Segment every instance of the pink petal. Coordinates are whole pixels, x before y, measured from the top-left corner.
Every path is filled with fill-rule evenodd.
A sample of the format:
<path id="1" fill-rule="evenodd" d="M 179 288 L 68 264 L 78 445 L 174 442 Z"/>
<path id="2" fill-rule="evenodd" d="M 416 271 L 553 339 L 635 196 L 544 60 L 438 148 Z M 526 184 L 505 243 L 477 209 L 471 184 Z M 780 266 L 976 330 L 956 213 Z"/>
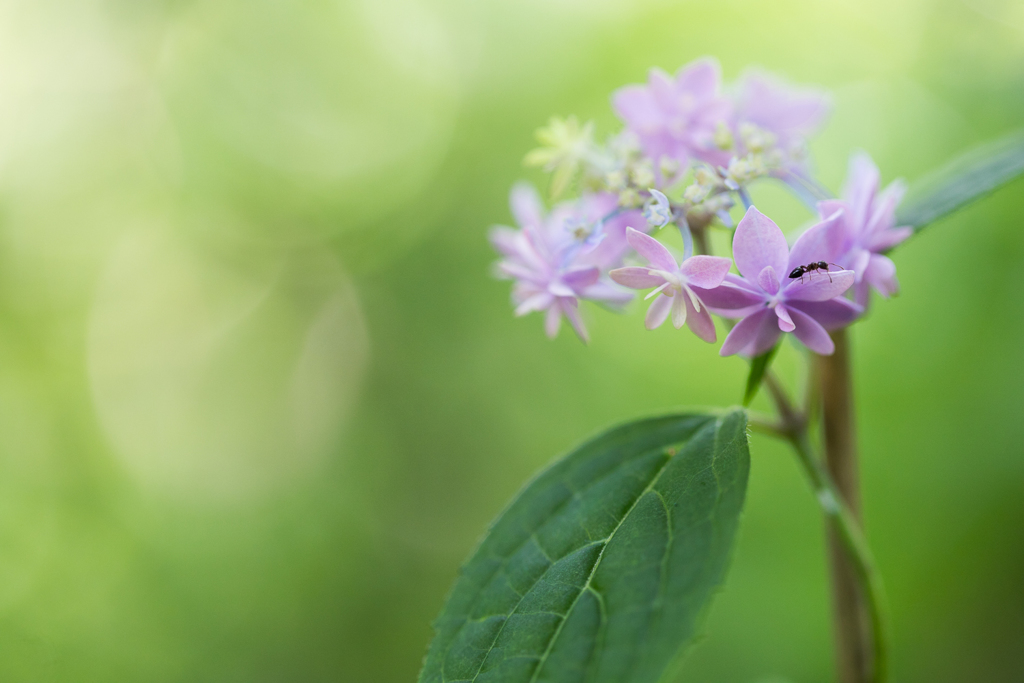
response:
<path id="1" fill-rule="evenodd" d="M 721 309 L 711 306 L 707 306 L 710 312 L 723 318 L 740 319 L 745 318 L 766 308 L 764 301 L 755 305 L 737 309 Z"/>
<path id="2" fill-rule="evenodd" d="M 827 330 L 831 330 L 847 326 L 856 320 L 864 311 L 863 307 L 843 297 L 839 297 L 825 301 L 818 302 L 798 301 L 788 302 L 787 309 L 791 312 L 796 309 L 812 317 Z"/>
<path id="3" fill-rule="evenodd" d="M 548 292 L 557 297 L 575 297 L 576 293 L 573 289 L 561 282 L 557 280 L 548 284 L 547 289 Z"/>
<path id="4" fill-rule="evenodd" d="M 767 74 L 758 72 L 747 72 L 741 80 L 740 105 L 740 120 L 752 122 L 776 134 L 782 147 L 788 147 L 813 131 L 827 114 L 830 108 L 829 98 L 817 90 L 793 87 Z"/>
<path id="5" fill-rule="evenodd" d="M 720 68 L 717 61 L 711 58 L 703 58 L 681 68 L 674 77 L 678 89 L 697 97 L 705 98 L 714 96 L 717 92 L 720 79 Z"/>
<path id="6" fill-rule="evenodd" d="M 763 320 L 771 313 L 767 308 L 744 318 L 738 322 L 728 334 L 720 350 L 720 356 L 726 356 L 733 355 L 750 346 L 755 338 Z"/>
<path id="7" fill-rule="evenodd" d="M 751 346 L 744 350 L 742 354 L 749 357 L 754 357 L 763 354 L 772 348 L 778 341 L 782 333 L 777 324 L 777 316 L 769 315 L 764 318 L 761 324 L 757 334 Z"/>
<path id="8" fill-rule="evenodd" d="M 645 132 L 660 126 L 662 118 L 661 112 L 647 87 L 642 85 L 631 85 L 619 89 L 612 95 L 612 106 L 617 115 L 633 130 L 637 132 Z"/>
<path id="9" fill-rule="evenodd" d="M 544 270 L 548 265 L 533 246 L 524 230 L 516 230 L 502 226 L 497 226 L 490 232 L 490 239 L 493 245 L 498 252 L 520 264 L 524 264 L 528 267 L 535 270 Z"/>
<path id="10" fill-rule="evenodd" d="M 803 344 L 813 351 L 821 355 L 831 355 L 835 350 L 834 344 L 827 331 L 816 321 L 808 315 L 795 308 L 789 310 L 796 327 L 794 334 Z"/>
<path id="11" fill-rule="evenodd" d="M 558 303 L 580 340 L 585 344 L 589 342 L 589 337 L 581 318 L 578 309 L 578 303 L 575 299 L 561 298 Z"/>
<path id="12" fill-rule="evenodd" d="M 844 214 L 840 211 L 832 214 L 803 233 L 795 242 L 789 256 L 787 273 L 800 266 L 820 261 L 832 263 L 848 249 L 847 245 L 852 242 L 853 236 L 847 233 L 847 223 L 844 219 Z"/>
<path id="13" fill-rule="evenodd" d="M 545 331 L 548 337 L 553 339 L 557 336 L 561 322 L 561 308 L 555 303 L 548 309 L 545 318 Z"/>
<path id="14" fill-rule="evenodd" d="M 746 288 L 739 287 L 727 281 L 717 288 L 707 289 L 696 287 L 692 288 L 704 304 L 715 309 L 742 309 L 757 305 L 763 305 L 765 301 L 764 294 L 755 293 Z"/>
<path id="15" fill-rule="evenodd" d="M 879 172 L 871 158 L 864 151 L 853 154 L 850 161 L 847 180 L 843 192 L 843 197 L 847 200 L 851 214 L 851 223 L 859 229 L 866 225 L 869 218 L 869 211 L 878 189 L 879 181 Z"/>
<path id="16" fill-rule="evenodd" d="M 837 199 L 826 199 L 818 202 L 816 206 L 820 217 L 823 220 L 833 215 L 838 211 L 844 211 L 846 208 L 846 204 L 844 201 Z"/>
<path id="17" fill-rule="evenodd" d="M 732 264 L 730 259 L 723 257 L 716 257 L 704 255 L 697 255 L 685 260 L 680 267 L 680 271 L 686 280 L 688 284 L 708 289 L 712 289 L 721 285 Z"/>
<path id="18" fill-rule="evenodd" d="M 669 297 L 664 295 L 658 295 L 651 304 L 645 318 L 645 327 L 649 330 L 657 329 L 667 318 L 671 309 L 673 297 Z"/>
<path id="19" fill-rule="evenodd" d="M 649 227 L 639 210 L 621 212 L 603 222 L 604 238 L 587 253 L 580 255 L 578 262 L 582 264 L 593 265 L 606 269 L 621 265 L 622 259 L 629 247 L 626 237 L 626 226 L 631 225 L 640 225 L 645 232 Z M 589 195 L 592 199 L 588 204 L 588 218 L 597 221 L 612 212 L 617 205 L 617 197 L 609 194 Z M 611 199 L 610 206 L 603 207 L 605 198 Z"/>
<path id="20" fill-rule="evenodd" d="M 591 285 L 580 292 L 581 298 L 598 301 L 617 306 L 627 303 L 633 299 L 634 295 L 630 292 L 614 285 L 600 281 Z"/>
<path id="21" fill-rule="evenodd" d="M 548 279 L 546 274 L 540 273 L 514 261 L 502 261 L 497 264 L 498 274 L 504 277 L 534 282 L 539 284 Z"/>
<path id="22" fill-rule="evenodd" d="M 675 259 L 665 246 L 655 239 L 630 227 L 627 231 L 627 239 L 631 247 L 639 254 L 648 260 L 655 268 L 669 272 L 675 272 L 677 268 Z"/>
<path id="23" fill-rule="evenodd" d="M 521 182 L 514 185 L 510 193 L 510 208 L 517 223 L 522 227 L 528 226 L 538 228 L 543 225 L 544 209 L 543 203 L 537 190 L 529 183 Z"/>
<path id="24" fill-rule="evenodd" d="M 650 274 L 650 268 L 644 267 L 624 267 L 610 271 L 609 274 L 612 280 L 621 285 L 635 289 L 645 289 L 659 286 L 666 281 L 660 276 Z"/>
<path id="25" fill-rule="evenodd" d="M 503 255 L 513 257 L 518 256 L 521 246 L 520 232 L 512 228 L 504 226 L 495 226 L 491 231 L 489 235 L 489 239 L 496 250 Z"/>
<path id="26" fill-rule="evenodd" d="M 740 321 L 730 332 L 727 336 L 720 351 L 721 356 L 733 355 L 739 353 L 750 356 L 754 356 L 772 347 L 781 333 L 777 327 L 775 313 L 768 308 L 748 316 Z M 756 350 L 763 347 L 762 351 Z"/>
<path id="27" fill-rule="evenodd" d="M 898 206 L 907 192 L 907 184 L 901 179 L 897 179 L 889 183 L 887 187 L 878 194 L 878 202 L 883 205 L 887 205 L 891 202 L 893 207 Z"/>
<path id="28" fill-rule="evenodd" d="M 665 282 L 648 293 L 644 298 L 644 300 L 650 299 L 662 293 L 665 289 L 669 287 L 671 283 L 665 280 Z M 671 291 L 667 295 L 671 296 Z"/>
<path id="29" fill-rule="evenodd" d="M 855 280 L 855 273 L 849 269 L 827 273 L 821 271 L 809 273 L 803 276 L 803 281 L 792 279 L 782 292 L 786 300 L 820 301 L 828 300 L 840 295 L 852 286 Z"/>
<path id="30" fill-rule="evenodd" d="M 874 198 L 873 210 L 866 223 L 864 230 L 866 234 L 881 232 L 893 227 L 895 222 L 895 210 L 906 191 L 906 186 L 900 179 L 892 182 Z"/>
<path id="31" fill-rule="evenodd" d="M 682 292 L 677 292 L 673 297 L 671 312 L 673 325 L 676 329 L 680 329 L 685 323 L 687 318 L 686 295 Z"/>
<path id="32" fill-rule="evenodd" d="M 854 301 L 866 311 L 870 304 L 870 289 L 869 284 L 863 280 L 855 284 L 854 289 Z"/>
<path id="33" fill-rule="evenodd" d="M 858 247 L 854 247 L 847 255 L 843 256 L 837 264 L 845 269 L 855 271 L 856 281 L 860 282 L 866 269 L 871 255 L 868 250 Z"/>
<path id="34" fill-rule="evenodd" d="M 767 266 L 773 267 L 777 273 L 785 273 L 788 261 L 789 249 L 784 235 L 775 223 L 751 206 L 737 226 L 733 242 L 733 256 L 740 273 L 749 280 L 754 281 L 759 273 Z"/>
<path id="35" fill-rule="evenodd" d="M 909 227 L 898 227 L 879 232 L 871 236 L 865 245 L 866 248 L 874 252 L 883 252 L 888 250 L 899 244 L 908 238 L 913 234 L 913 228 Z"/>
<path id="36" fill-rule="evenodd" d="M 758 275 L 757 282 L 761 289 L 771 295 L 775 295 L 780 290 L 780 281 L 775 269 L 770 266 L 766 266 Z"/>
<path id="37" fill-rule="evenodd" d="M 669 74 L 658 68 L 653 68 L 649 71 L 648 84 L 648 89 L 653 99 L 660 111 L 665 112 L 672 111 L 675 107 L 678 98 L 676 86 Z"/>
<path id="38" fill-rule="evenodd" d="M 560 279 L 563 283 L 569 287 L 572 292 L 577 292 L 597 282 L 600 276 L 600 271 L 595 267 L 590 268 L 578 269 L 563 273 Z"/>
<path id="39" fill-rule="evenodd" d="M 686 323 L 692 332 L 699 338 L 708 343 L 713 343 L 718 339 L 713 321 L 706 306 L 702 306 L 699 312 L 693 306 L 692 302 L 686 297 L 687 314 Z"/>
<path id="40" fill-rule="evenodd" d="M 785 305 L 779 303 L 774 309 L 777 316 L 779 329 L 784 332 L 790 332 L 795 329 L 795 325 Z"/>
<path id="41" fill-rule="evenodd" d="M 515 316 L 521 316 L 536 311 L 545 310 L 552 306 L 555 300 L 554 296 L 548 292 L 544 291 L 530 296 L 522 301 L 516 308 L 514 312 Z"/>
<path id="42" fill-rule="evenodd" d="M 899 285 L 896 275 L 896 268 L 894 264 L 888 257 L 878 254 L 873 254 L 864 273 L 864 280 L 878 291 L 882 296 L 887 298 L 899 292 Z"/>
<path id="43" fill-rule="evenodd" d="M 755 284 L 739 275 L 728 273 L 724 279 L 724 283 L 734 285 L 740 288 L 756 294 L 760 296 L 763 294 L 762 290 Z"/>

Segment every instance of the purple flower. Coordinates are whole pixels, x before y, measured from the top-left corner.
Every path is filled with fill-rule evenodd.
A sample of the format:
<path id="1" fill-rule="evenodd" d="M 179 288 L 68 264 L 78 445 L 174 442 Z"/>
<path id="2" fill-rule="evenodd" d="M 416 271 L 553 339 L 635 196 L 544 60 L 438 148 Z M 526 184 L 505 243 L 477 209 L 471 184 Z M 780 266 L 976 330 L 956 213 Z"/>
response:
<path id="1" fill-rule="evenodd" d="M 830 110 L 830 102 L 825 94 L 817 90 L 793 87 L 764 72 L 754 71 L 745 74 L 740 83 L 735 110 L 735 124 L 739 130 L 747 123 L 773 135 L 775 144 L 779 149 L 788 154 L 801 151 L 805 141 L 820 125 Z"/>
<path id="2" fill-rule="evenodd" d="M 639 212 L 626 212 L 609 217 L 616 209 L 617 201 L 613 195 L 588 195 L 576 201 L 560 204 L 548 215 L 534 187 L 522 183 L 513 188 L 510 197 L 511 210 L 520 229 L 498 226 L 491 231 L 491 242 L 503 258 L 497 265 L 499 276 L 515 280 L 512 299 L 517 317 L 535 311 L 546 311 L 545 330 L 550 338 L 557 334 L 564 315 L 582 341 L 588 341 L 588 336 L 578 310 L 579 299 L 590 299 L 620 305 L 629 301 L 633 296 L 602 278 L 602 270 L 619 263 L 628 246 L 625 236 L 625 223 L 631 221 L 642 224 L 643 219 Z"/>
<path id="3" fill-rule="evenodd" d="M 895 181 L 879 193 L 879 170 L 866 153 L 857 153 L 851 159 L 842 200 L 828 200 L 819 203 L 818 207 L 822 217 L 842 210 L 843 235 L 840 262 L 856 273 L 855 300 L 862 305 L 867 305 L 870 286 L 886 298 L 899 290 L 895 265 L 883 253 L 907 239 L 913 232 L 912 227 L 895 227 L 895 210 L 905 191 L 903 182 Z"/>
<path id="4" fill-rule="evenodd" d="M 652 330 L 663 324 L 671 312 L 673 325 L 678 329 L 687 324 L 696 336 L 709 343 L 717 340 L 716 331 L 706 306 L 702 304 L 697 288 L 712 290 L 720 285 L 731 267 L 731 262 L 729 258 L 684 254 L 683 262 L 677 265 L 675 259 L 665 246 L 653 238 L 629 227 L 626 235 L 630 246 L 650 263 L 650 267 L 626 267 L 613 270 L 609 274 L 616 283 L 635 289 L 655 288 L 646 298 L 656 297 L 648 309 L 645 321 L 646 328 Z"/>
<path id="5" fill-rule="evenodd" d="M 715 313 L 727 317 L 742 318 L 727 336 L 720 351 L 723 356 L 738 354 L 753 357 L 772 349 L 782 332 L 791 332 L 809 348 L 819 354 L 828 355 L 835 350 L 827 330 L 850 324 L 859 314 L 862 308 L 839 296 L 853 284 L 855 276 L 852 270 L 813 271 L 798 278 L 790 277 L 791 272 L 798 267 L 821 261 L 831 262 L 841 244 L 841 213 L 832 216 L 808 229 L 790 249 L 782 232 L 775 223 L 751 206 L 736 228 L 733 243 L 733 257 L 741 276 L 727 275 L 721 287 L 697 293 Z"/>
<path id="6" fill-rule="evenodd" d="M 613 109 L 635 135 L 647 156 L 657 161 L 665 157 L 676 160 L 685 166 L 693 156 L 717 165 L 728 163 L 729 153 L 724 152 L 715 145 L 714 136 L 718 122 L 728 119 L 732 105 L 719 93 L 720 73 L 718 63 L 711 59 L 701 59 L 679 69 L 674 77 L 659 69 L 651 69 L 647 85 L 630 85 L 617 90 L 613 95 Z"/>

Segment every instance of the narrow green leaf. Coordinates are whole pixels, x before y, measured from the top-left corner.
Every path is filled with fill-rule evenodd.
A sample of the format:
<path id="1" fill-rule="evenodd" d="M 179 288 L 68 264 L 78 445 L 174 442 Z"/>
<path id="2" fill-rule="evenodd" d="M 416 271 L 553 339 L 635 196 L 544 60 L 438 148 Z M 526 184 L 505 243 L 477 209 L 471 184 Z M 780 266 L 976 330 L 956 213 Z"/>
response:
<path id="1" fill-rule="evenodd" d="M 752 359 L 750 371 L 747 382 L 746 387 L 743 404 L 745 406 L 749 406 L 759 389 L 765 373 L 769 367 L 772 360 L 779 347 L 778 343 L 768 351 Z"/>
<path id="2" fill-rule="evenodd" d="M 897 211 L 897 225 L 910 225 L 917 231 L 1024 174 L 1024 132 L 1018 131 L 964 153 L 912 185 L 907 199 Z"/>
<path id="3" fill-rule="evenodd" d="M 745 413 L 739 410 L 719 415 L 683 414 L 642 420 L 616 427 L 577 448 L 532 481 L 495 523 L 463 570 L 435 625 L 436 634 L 419 679 L 421 683 L 481 682 L 494 683 L 654 683 L 694 635 L 711 597 L 724 578 L 744 497 L 749 466 Z"/>

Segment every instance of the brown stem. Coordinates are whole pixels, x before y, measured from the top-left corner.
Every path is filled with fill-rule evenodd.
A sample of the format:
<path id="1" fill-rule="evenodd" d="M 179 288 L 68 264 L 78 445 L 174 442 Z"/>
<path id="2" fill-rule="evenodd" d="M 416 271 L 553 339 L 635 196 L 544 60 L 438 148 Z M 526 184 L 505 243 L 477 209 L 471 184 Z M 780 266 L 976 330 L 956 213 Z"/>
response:
<path id="1" fill-rule="evenodd" d="M 846 505 L 859 525 L 861 518 L 861 505 L 854 421 L 854 412 L 849 341 L 845 328 L 832 333 L 836 351 L 830 356 L 817 356 L 817 363 L 823 421 L 823 436 L 826 465 Z M 878 675 L 872 644 L 873 638 L 872 625 L 865 607 L 865 597 L 860 587 L 852 560 L 840 539 L 835 524 L 829 524 L 827 534 L 830 560 L 838 678 L 839 683 L 862 683 L 875 680 Z"/>

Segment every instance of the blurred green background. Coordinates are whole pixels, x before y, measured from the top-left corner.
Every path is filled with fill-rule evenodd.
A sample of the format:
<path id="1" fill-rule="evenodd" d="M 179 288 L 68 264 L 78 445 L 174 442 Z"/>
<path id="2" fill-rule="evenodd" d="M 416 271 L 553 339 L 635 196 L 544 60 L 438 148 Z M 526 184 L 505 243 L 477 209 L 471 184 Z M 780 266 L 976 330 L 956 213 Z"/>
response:
<path id="1" fill-rule="evenodd" d="M 507 190 L 517 178 L 543 179 L 520 165 L 535 130 L 553 113 L 594 118 L 603 136 L 615 129 L 608 93 L 657 65 L 670 70 L 700 55 L 716 54 L 730 80 L 752 62 L 834 91 L 836 111 L 812 149 L 823 182 L 837 189 L 852 149 L 867 149 L 886 178 L 916 178 L 954 153 L 1024 123 L 1024 5 L 1017 0 L 722 0 L 698 2 L 583 0 L 305 0 L 11 0 L 0 2 L 0 681 L 326 681 L 381 683 L 413 681 L 455 570 L 492 519 L 528 477 L 570 446 L 611 422 L 683 405 L 728 405 L 739 401 L 746 365 L 671 327 L 645 333 L 637 308 L 624 317 L 587 308 L 593 343 L 585 348 L 567 331 L 550 343 L 537 316 L 513 319 L 506 283 L 491 279 L 487 226 L 508 221 Z M 853 331 L 867 526 L 891 597 L 894 681 L 1020 681 L 1024 675 L 1024 304 L 1017 281 L 1024 264 L 1024 183 L 1019 183 L 929 229 L 896 252 L 903 296 L 881 304 Z M 731 575 L 679 680 L 748 683 L 775 675 L 802 683 L 830 680 L 832 661 L 821 522 L 789 452 L 755 436 L 748 504 Z M 810 216 L 783 192 L 765 186 L 754 199 L 787 230 Z M 798 381 L 797 352 L 788 348 L 779 363 Z"/>

